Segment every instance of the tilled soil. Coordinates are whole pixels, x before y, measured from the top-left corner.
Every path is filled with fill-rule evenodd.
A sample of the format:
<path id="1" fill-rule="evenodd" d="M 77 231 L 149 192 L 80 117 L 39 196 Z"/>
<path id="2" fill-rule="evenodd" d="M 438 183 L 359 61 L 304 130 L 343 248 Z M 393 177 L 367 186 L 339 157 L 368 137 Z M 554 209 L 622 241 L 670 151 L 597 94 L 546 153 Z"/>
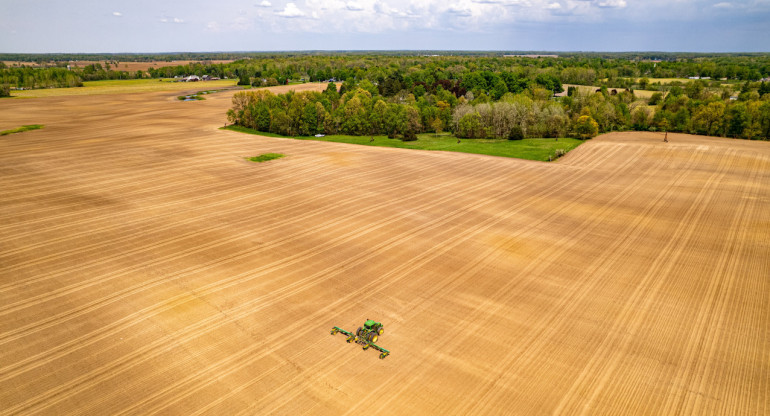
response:
<path id="1" fill-rule="evenodd" d="M 660 134 L 631 132 L 604 135 L 587 142 L 554 164 L 458 153 L 419 151 L 261 137 L 220 130 L 233 91 L 209 95 L 205 101 L 180 102 L 175 92 L 0 100 L 0 130 L 37 123 L 44 129 L 0 137 L 0 414 L 362 414 L 640 414 L 770 414 L 770 143 L 670 134 L 666 144 Z M 334 325 L 353 331 L 368 318 L 385 324 L 378 344 L 392 351 L 386 360 L 328 333 Z M 285 158 L 255 164 L 243 158 L 269 152 L 286 154 Z M 306 84 L 298 87 L 324 89 L 326 84 Z"/>

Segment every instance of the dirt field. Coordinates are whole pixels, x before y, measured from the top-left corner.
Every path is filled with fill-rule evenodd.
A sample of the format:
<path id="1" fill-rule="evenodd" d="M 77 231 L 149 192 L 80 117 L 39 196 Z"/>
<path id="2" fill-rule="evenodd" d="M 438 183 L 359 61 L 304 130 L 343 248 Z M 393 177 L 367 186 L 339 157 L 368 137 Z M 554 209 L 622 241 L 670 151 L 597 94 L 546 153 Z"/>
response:
<path id="1" fill-rule="evenodd" d="M 570 87 L 577 87 L 581 94 L 590 94 L 595 92 L 601 88 L 596 86 L 589 86 L 573 84 L 563 84 L 562 86 L 565 91 Z M 634 89 L 634 95 L 638 98 L 648 99 L 657 91 L 646 90 L 642 90 Z M 619 93 L 626 89 L 620 88 L 608 88 L 608 91 L 616 90 Z"/>
<path id="2" fill-rule="evenodd" d="M 237 80 L 230 79 L 226 80 L 202 81 L 189 83 L 185 82 L 175 82 L 171 79 L 138 79 L 136 80 L 118 80 L 86 81 L 82 87 L 37 89 L 27 90 L 13 90 L 11 94 L 13 98 L 42 98 L 64 96 L 82 95 L 121 94 L 143 92 L 178 91 L 198 91 L 222 89 L 231 87 L 241 89 L 243 87 L 236 87 Z"/>
<path id="3" fill-rule="evenodd" d="M 266 138 L 221 130 L 232 92 L 217 93 L 204 101 L 178 102 L 178 92 L 61 97 L 0 101 L 0 130 L 36 123 L 46 128 L 0 138 L 0 414 L 225 414 L 229 415 L 298 414 L 519 414 L 770 415 L 770 143 L 669 134 L 668 145 L 656 134 L 621 133 L 597 137 L 553 164 L 484 156 Z M 354 331 L 367 317 L 385 323 L 379 344 L 393 352 L 384 360 L 328 332 L 334 325 Z M 271 151 L 287 157 L 257 164 L 243 158 Z"/>
<path id="4" fill-rule="evenodd" d="M 146 71 L 150 68 L 162 68 L 172 66 L 178 66 L 201 62 L 208 64 L 230 63 L 234 60 L 221 60 L 199 61 L 179 60 L 181 61 L 163 61 L 141 62 L 119 62 L 116 64 L 112 61 L 70 61 L 69 65 L 73 67 L 76 66 L 82 68 L 88 65 L 97 63 L 105 67 L 105 64 L 109 64 L 112 70 L 134 72 L 139 70 Z M 21 66 L 36 67 L 40 65 L 34 62 L 8 61 L 2 61 L 9 67 Z M 45 65 L 56 65 L 52 61 Z"/>

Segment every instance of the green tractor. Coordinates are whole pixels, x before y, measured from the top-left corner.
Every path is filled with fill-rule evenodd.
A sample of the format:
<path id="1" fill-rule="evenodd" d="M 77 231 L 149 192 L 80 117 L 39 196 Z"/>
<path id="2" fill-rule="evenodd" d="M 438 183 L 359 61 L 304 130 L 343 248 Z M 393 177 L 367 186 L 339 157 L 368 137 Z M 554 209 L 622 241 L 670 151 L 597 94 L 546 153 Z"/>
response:
<path id="1" fill-rule="evenodd" d="M 356 330 L 355 334 L 344 330 L 336 326 L 331 330 L 331 334 L 334 335 L 338 333 L 342 333 L 348 336 L 346 343 L 354 342 L 363 346 L 363 349 L 366 350 L 370 347 L 381 352 L 378 358 L 383 359 L 389 355 L 391 352 L 375 344 L 378 340 L 379 336 L 384 333 L 384 328 L 383 324 L 372 320 L 367 320 L 362 327 L 360 327 Z"/>

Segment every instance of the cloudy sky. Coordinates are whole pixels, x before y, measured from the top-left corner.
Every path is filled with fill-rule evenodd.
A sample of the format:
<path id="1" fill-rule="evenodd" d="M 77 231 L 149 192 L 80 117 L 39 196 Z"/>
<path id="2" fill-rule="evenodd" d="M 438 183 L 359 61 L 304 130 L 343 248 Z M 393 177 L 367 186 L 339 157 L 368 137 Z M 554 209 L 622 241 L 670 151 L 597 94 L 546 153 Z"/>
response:
<path id="1" fill-rule="evenodd" d="M 0 0 L 0 52 L 154 52 L 177 51 L 351 50 L 426 49 L 451 50 L 656 51 L 728 52 L 733 51 L 770 51 L 770 0 L 371 0 L 171 0 Z"/>

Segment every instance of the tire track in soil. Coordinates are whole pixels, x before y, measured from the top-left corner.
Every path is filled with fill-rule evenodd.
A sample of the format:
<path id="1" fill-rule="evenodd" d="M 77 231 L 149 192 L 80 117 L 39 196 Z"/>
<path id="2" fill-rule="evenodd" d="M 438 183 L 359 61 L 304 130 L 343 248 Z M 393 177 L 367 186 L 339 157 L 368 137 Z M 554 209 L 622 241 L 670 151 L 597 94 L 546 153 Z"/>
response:
<path id="1" fill-rule="evenodd" d="M 430 205 L 437 205 L 441 203 L 441 201 L 438 201 L 433 204 Z M 403 237 L 401 237 L 397 240 L 403 239 Z M 435 226 L 439 226 L 442 224 L 439 224 Z M 294 293 L 293 291 L 292 293 Z M 290 293 L 289 295 L 291 295 Z"/>
<path id="2" fill-rule="evenodd" d="M 500 367 L 498 378 L 507 370 L 516 365 L 520 366 L 525 363 L 534 363 L 537 356 L 548 345 L 549 341 L 561 327 L 557 323 L 564 322 L 564 318 L 576 313 L 581 301 L 589 295 L 604 282 L 594 276 L 601 276 L 612 270 L 613 264 L 624 259 L 624 254 L 633 247 L 637 239 L 643 238 L 645 232 L 639 233 L 638 231 L 649 227 L 650 218 L 654 218 L 663 207 L 662 201 L 670 195 L 667 189 L 663 189 L 658 194 L 647 206 L 642 214 L 616 239 L 622 246 L 615 245 L 611 257 L 603 257 L 596 260 L 590 265 L 586 267 L 587 271 L 583 272 L 579 279 L 586 282 L 583 287 L 573 289 L 572 293 L 565 295 L 562 301 L 553 308 L 558 313 L 544 318 L 545 322 L 537 326 L 543 330 L 525 338 L 534 339 L 538 342 L 527 343 L 523 353 L 515 357 L 508 356 Z M 693 165 L 697 163 L 694 153 L 689 160 L 688 166 L 681 170 L 674 183 L 679 183 L 685 179 L 686 174 Z M 492 386 L 486 386 L 484 395 L 490 394 Z M 604 251 L 610 249 L 608 244 Z M 527 369 L 520 370 L 526 373 Z"/>
<path id="3" fill-rule="evenodd" d="M 547 262 L 532 261 L 529 265 L 515 276 L 509 279 L 508 283 L 496 291 L 498 295 L 481 304 L 457 327 L 455 332 L 463 335 L 453 337 L 443 342 L 434 342 L 436 350 L 447 351 L 454 350 L 469 339 L 476 336 L 476 330 L 472 329 L 481 326 L 474 324 L 485 319 L 482 315 L 494 315 L 501 304 L 501 300 L 509 293 L 529 283 L 537 271 L 547 267 Z M 580 225 L 563 237 L 561 241 L 542 253 L 538 258 L 548 258 L 556 253 L 566 256 L 570 245 L 566 243 L 573 237 L 581 234 L 586 226 L 592 226 L 588 231 L 600 227 L 600 222 L 593 219 L 601 212 L 609 211 L 606 206 L 599 212 L 594 214 Z M 420 378 L 418 373 L 413 373 L 409 381 L 400 385 L 398 390 L 389 392 L 390 397 L 399 397 Z M 381 383 L 382 387 L 372 391 L 358 403 L 366 403 L 373 397 L 384 394 L 380 391 L 393 382 L 392 377 L 385 382 Z M 632 195 L 633 188 L 629 190 L 625 190 L 611 201 L 616 204 L 621 203 L 623 199 Z M 635 158 L 629 157 L 623 166 L 615 171 L 622 171 L 631 169 Z M 379 409 L 386 407 L 393 400 L 387 399 L 383 401 L 379 400 Z M 465 409 L 451 411 L 456 414 L 478 414 Z M 469 397 L 478 397 L 481 393 L 477 391 L 463 393 Z M 357 406 L 348 410 L 347 414 L 355 413 Z M 661 167 L 662 163 L 654 165 L 653 170 Z M 573 204 L 581 198 L 571 198 Z M 572 245 L 580 242 L 576 240 L 572 240 Z M 428 367 L 422 370 L 427 371 Z M 490 307 L 495 304 L 495 308 Z"/>
<path id="4" fill-rule="evenodd" d="M 55 389 L 55 393 L 50 393 L 45 396 L 50 396 L 59 397 L 59 400 L 52 402 L 46 403 L 46 407 L 54 404 L 59 401 L 63 400 L 67 397 L 61 397 L 61 393 L 67 390 L 69 385 L 78 385 L 77 381 L 84 382 L 90 382 L 84 386 L 82 384 L 78 390 L 78 391 L 87 390 L 91 384 L 98 382 L 97 381 L 92 373 L 96 372 L 102 369 L 95 369 L 87 374 L 77 378 L 77 379 L 67 383 L 63 386 L 60 386 Z M 34 403 L 30 403 L 25 402 L 16 406 L 12 411 L 28 411 L 30 406 L 34 406 Z M 101 375 L 105 375 L 110 378 L 114 377 L 116 374 L 113 369 L 108 369 L 97 372 Z M 440 200 L 433 203 L 425 204 L 428 205 L 432 205 L 442 203 L 444 199 L 456 198 L 456 194 L 452 195 L 446 196 Z M 305 257 L 305 253 L 300 253 L 297 255 L 292 257 L 298 258 L 291 262 L 294 263 L 302 261 Z M 126 367 L 127 360 L 122 359 L 114 366 L 122 367 Z M 287 297 L 292 295 L 296 293 L 299 289 L 293 289 L 292 291 L 287 293 L 282 297 Z M 212 291 L 206 290 L 203 289 L 198 291 L 199 296 L 207 294 Z M 163 352 L 158 350 L 158 348 L 154 348 L 153 356 L 156 356 Z M 298 281 L 286 287 L 292 287 L 305 282 L 303 281 Z M 165 349 L 169 350 L 176 347 L 175 345 L 171 344 L 170 346 L 167 344 Z M 276 263 L 282 263 L 275 267 L 283 266 L 287 265 L 285 260 Z M 38 400 L 34 400 L 35 404 L 45 400 L 45 398 L 41 399 L 38 396 Z M 447 221 L 432 225 L 434 228 L 438 226 L 442 225 Z M 390 223 L 398 220 L 398 218 L 386 221 Z M 479 171 L 479 173 L 484 174 L 489 170 L 482 170 L 484 171 Z M 139 355 L 138 353 L 131 353 L 132 357 Z M 336 245 L 343 244 L 347 241 L 343 241 L 336 244 Z M 466 191 L 465 194 L 471 193 L 473 191 Z M 403 239 L 403 235 L 397 239 L 397 240 Z M 316 250 L 311 249 L 307 252 L 314 251 Z M 151 350 L 146 348 L 141 349 L 144 350 Z M 336 265 L 329 268 L 336 268 Z M 317 273 L 314 275 L 319 275 L 322 273 Z M 264 299 L 260 299 L 259 301 L 264 301 Z M 268 306 L 273 303 L 271 303 L 266 305 Z M 460 182 L 459 181 L 452 181 L 454 182 Z M 396 239 L 390 239 L 395 241 Z M 253 280 L 253 277 L 249 278 Z M 145 358 L 144 361 L 149 358 Z M 27 400 L 29 402 L 32 400 Z M 385 225 L 379 226 L 381 227 Z"/>
<path id="5" fill-rule="evenodd" d="M 703 303 L 699 306 L 693 329 L 684 347 L 685 355 L 674 380 L 684 380 L 681 386 L 669 394 L 663 408 L 665 412 L 681 414 L 703 414 L 703 409 L 696 409 L 697 402 L 702 401 L 701 392 L 705 391 L 704 381 L 711 367 L 706 365 L 714 361 L 714 344 L 723 338 L 716 335 L 716 331 L 723 327 L 727 303 L 736 286 L 737 270 L 739 263 L 735 258 L 747 258 L 736 255 L 746 249 L 745 238 L 748 220 L 756 217 L 756 199 L 748 202 L 747 198 L 741 198 L 730 224 L 727 241 L 730 246 L 719 258 L 718 264 L 709 280 L 709 287 Z M 742 195 L 750 195 L 751 184 L 761 185 L 757 180 L 759 168 L 750 169 L 750 177 L 743 185 Z M 682 394 L 692 385 L 697 374 L 701 374 L 699 386 L 691 391 L 699 394 Z M 717 322 L 709 322 L 715 318 Z"/>
<path id="6" fill-rule="evenodd" d="M 140 283 L 104 298 L 94 300 L 85 305 L 81 305 L 80 313 L 74 314 L 79 311 L 66 311 L 49 317 L 43 322 L 31 323 L 23 327 L 0 334 L 0 345 L 28 335 L 28 331 L 46 329 L 63 323 L 62 319 L 71 320 L 96 307 L 104 306 L 104 302 L 108 300 L 112 303 L 119 299 L 123 299 L 122 293 L 135 294 L 137 288 L 151 288 L 186 275 L 194 274 L 200 266 L 193 266 L 175 273 L 172 278 L 162 277 Z M 314 227 L 306 229 L 300 235 L 291 235 L 258 248 L 231 254 L 229 258 L 238 258 L 253 254 L 257 251 L 266 251 L 277 245 L 303 238 L 308 235 L 333 226 L 339 224 L 342 220 L 336 220 L 330 225 L 318 224 Z M 51 291 L 43 295 L 47 300 L 56 296 L 61 296 L 72 293 L 83 288 L 84 284 L 88 287 L 106 282 L 103 276 L 98 276 L 91 279 L 74 284 L 56 291 Z M 206 246 L 199 245 L 192 249 L 182 252 L 177 252 L 175 257 L 181 257 L 213 247 L 234 242 L 231 235 L 225 242 L 212 242 Z M 32 298 L 27 298 L 22 305 L 9 304 L 0 312 L 0 316 L 16 312 L 10 308 L 16 306 L 16 310 L 32 306 L 25 301 Z M 129 274 L 133 270 L 132 266 L 112 272 L 109 280 L 113 280 Z M 337 205 L 320 209 L 321 212 L 336 209 L 343 205 L 341 200 Z M 167 256 L 160 259 L 156 259 L 153 263 L 145 266 L 167 262 L 171 257 Z M 216 259 L 204 264 L 209 268 L 219 263 L 222 259 Z M 156 245 L 141 248 L 143 250 L 152 251 L 156 249 Z M 278 228 L 286 224 L 280 223 L 271 225 L 269 229 Z M 360 197 L 354 196 L 347 199 L 355 203 Z M 293 217 L 292 222 L 303 222 L 302 218 Z M 400 200 L 390 202 L 387 206 L 399 204 Z M 240 234 L 249 235 L 254 231 L 248 231 Z M 371 191 L 367 193 L 375 196 L 377 192 Z M 385 189 L 398 188 L 398 184 Z M 304 218 L 309 217 L 311 213 L 306 213 Z M 73 272 L 79 268 L 73 265 Z M 450 185 L 460 180 L 447 184 Z M 428 169 L 433 165 L 427 165 Z"/>
<path id="7" fill-rule="evenodd" d="M 488 171 L 484 170 L 483 171 L 479 171 L 479 174 L 482 175 L 486 173 Z M 488 169 L 489 170 L 493 170 L 495 167 L 494 166 Z M 439 203 L 444 201 L 438 201 Z M 397 200 L 396 202 L 398 202 Z"/>
<path id="8" fill-rule="evenodd" d="M 16 228 L 26 227 L 48 221 L 59 220 L 86 215 L 90 213 L 101 213 L 104 209 L 98 206 L 75 212 L 66 212 L 55 215 L 49 215 L 38 219 L 15 222 L 9 222 L 4 226 L 0 226 L 0 231 L 12 230 Z M 165 192 L 161 195 L 165 198 L 187 194 L 192 192 L 179 184 L 188 183 L 189 178 L 181 177 L 175 182 L 165 181 L 155 186 L 143 186 L 134 199 L 138 199 L 142 194 L 151 197 L 157 196 L 160 191 L 177 190 L 179 192 Z M 126 182 L 123 186 L 108 188 L 98 188 L 100 194 L 120 194 L 122 190 L 130 190 L 136 188 L 137 179 L 145 184 L 150 173 L 139 175 L 136 179 L 126 180 L 120 180 L 121 183 Z M 58 206 L 52 207 L 43 207 L 37 210 L 26 210 L 23 215 L 37 215 L 50 211 L 64 209 Z M 215 190 L 223 179 L 237 178 L 254 172 L 236 172 L 218 179 L 217 183 L 212 186 Z M 191 170 L 189 166 L 164 170 L 164 174 L 184 173 Z M 196 171 L 202 171 L 208 167 L 214 167 L 221 166 L 221 160 L 216 160 L 209 165 L 196 165 Z M 239 159 L 231 151 L 223 154 L 222 158 L 232 159 Z M 92 190 L 96 189 L 96 184 L 90 183 L 83 189 Z M 105 217 L 91 217 L 93 223 Z M 44 201 L 48 203 L 57 202 L 53 199 Z M 59 201 L 68 199 L 66 196 L 59 199 Z M 9 217 L 4 217 L 3 222 L 7 222 Z M 34 195 L 26 194 L 25 199 Z M 210 194 L 200 198 L 210 198 Z M 98 175 L 98 171 L 89 176 Z M 38 196 L 46 194 L 42 192 Z M 67 208 L 71 210 L 72 206 Z"/>
<path id="9" fill-rule="evenodd" d="M 211 208 L 226 205 L 231 201 L 235 202 L 256 197 L 262 194 L 275 192 L 293 186 L 286 184 L 286 185 L 246 194 L 246 192 L 254 188 L 253 183 L 235 188 L 229 188 L 225 191 L 208 193 L 204 189 L 200 192 L 206 192 L 205 196 L 152 205 L 154 209 L 166 208 L 163 213 L 150 218 L 157 221 L 166 218 L 176 216 L 182 213 L 201 211 L 202 207 Z M 99 232 L 106 232 L 147 222 L 148 218 L 138 218 L 133 220 L 69 234 L 42 242 L 23 246 L 14 249 L 4 250 L 0 254 L 0 258 L 38 249 L 64 241 L 95 234 Z M 170 209 L 177 205 L 192 205 L 196 202 L 214 198 L 241 191 L 245 193 L 240 197 L 225 200 L 219 199 L 207 205 L 198 205 L 184 209 Z M 55 258 L 84 247 L 80 246 L 76 249 L 40 257 L 36 257 L 36 260 Z M 17 233 L 17 239 L 23 239 L 39 233 L 39 230 L 31 230 L 25 233 Z M 297 176 L 323 172 L 322 168 L 317 169 L 308 169 L 296 173 Z M 116 216 L 112 212 L 97 219 L 89 218 L 89 222 L 97 223 L 102 222 L 107 218 Z M 169 224 L 161 228 L 151 225 L 145 226 L 156 231 L 172 228 Z M 26 264 L 18 264 L 4 269 L 9 272 L 24 266 Z M 120 213 L 124 215 L 129 215 L 135 211 L 145 210 L 144 208 L 138 207 L 132 211 Z M 12 282 L 10 285 L 27 285 L 28 281 Z M 110 241 L 116 242 L 130 240 L 129 236 Z M 217 215 L 226 212 L 234 212 L 235 208 L 227 211 L 216 211 Z M 0 285 L 0 292 L 7 288 L 10 284 Z M 299 183 L 310 182 L 317 179 L 308 179 Z M 100 246 L 98 242 L 90 245 L 89 247 Z M 202 217 L 207 214 L 199 214 L 198 217 Z M 84 223 L 76 223 L 82 227 Z M 220 185 L 215 188 L 221 189 Z M 50 232 L 54 230 L 45 229 Z"/>
<path id="10" fill-rule="evenodd" d="M 196 205 L 185 210 L 169 209 L 178 204 L 190 205 L 195 200 L 185 200 L 153 205 L 154 209 L 164 208 L 167 214 L 152 218 L 157 221 L 165 217 L 179 216 L 180 213 L 191 212 L 201 212 L 204 207 L 209 209 L 218 207 L 231 205 L 236 202 L 252 199 L 260 195 L 274 193 L 287 188 L 294 188 L 299 189 L 299 185 L 316 181 L 319 179 L 313 176 L 298 182 L 265 189 L 252 193 L 245 193 L 239 197 L 224 199 L 217 198 L 215 202 L 205 205 Z M 43 261 L 62 257 L 66 255 L 81 254 L 89 248 L 97 248 L 102 246 L 102 242 L 98 241 L 91 244 L 43 256 L 36 257 L 32 263 L 28 262 L 8 267 L 4 270 L 8 272 L 24 267 L 36 266 Z M 81 232 L 77 234 L 71 234 L 61 238 L 65 239 L 71 236 L 83 236 L 120 228 L 148 221 L 144 218 L 140 218 L 133 221 L 127 221 Z M 207 212 L 203 212 L 196 217 L 187 216 L 188 221 L 171 223 L 158 227 L 153 224 L 146 225 L 154 231 L 162 231 L 174 228 L 185 223 L 190 223 L 192 218 L 202 219 L 213 215 Z M 0 293 L 9 288 L 20 286 L 25 286 L 31 283 L 52 278 L 42 275 L 14 282 L 4 285 L 0 285 Z M 218 209 L 214 215 L 223 216 L 243 211 L 250 211 L 256 208 L 252 205 L 247 206 L 237 206 L 226 210 Z M 364 172 L 359 175 L 354 175 L 352 179 L 361 179 L 367 176 L 384 172 L 391 168 L 385 166 L 380 169 Z M 295 172 L 290 176 L 307 176 L 313 173 L 324 172 L 324 167 Z M 271 203 L 281 199 L 287 199 L 291 196 L 280 195 L 268 200 L 262 200 L 259 204 Z M 129 235 L 122 238 L 109 240 L 112 244 L 133 239 L 134 235 Z M 220 194 L 224 195 L 240 191 L 236 188 L 230 188 Z M 60 276 L 71 269 L 57 269 L 55 277 Z M 327 197 L 335 191 L 319 195 L 319 198 Z M 254 185 L 244 185 L 243 190 L 247 190 Z M 212 195 L 194 199 L 211 199 Z M 118 255 L 123 256 L 135 253 L 123 252 Z M 70 268 L 81 268 L 83 265 L 74 265 Z M 108 258 L 102 258 L 101 263 L 107 262 Z M 203 230 L 212 230 L 216 227 L 208 227 Z M 29 231 L 34 234 L 39 231 Z M 373 161 L 372 165 L 379 164 Z M 38 247 L 45 244 L 41 242 Z"/>
<path id="11" fill-rule="evenodd" d="M 462 284 L 468 282 L 479 274 L 481 265 L 493 263 L 498 257 L 503 256 L 506 250 L 496 247 L 491 247 L 481 254 L 475 257 L 472 263 L 468 263 L 449 276 L 439 285 L 434 285 L 433 290 L 427 289 L 430 293 L 421 297 L 419 303 L 404 308 L 409 310 L 395 325 L 402 321 L 406 321 L 408 316 L 414 316 L 426 310 L 439 301 L 441 295 L 450 293 Z M 560 206 L 554 211 L 511 236 L 509 238 L 518 240 L 537 233 L 541 226 L 562 213 L 569 212 L 574 203 Z M 356 357 L 341 362 L 337 357 L 332 356 L 318 362 L 291 380 L 287 384 L 299 378 L 305 379 L 309 374 L 319 370 L 329 371 L 328 369 L 334 367 L 344 367 Z M 257 402 L 237 414 L 249 414 L 252 408 L 263 402 L 287 403 L 303 392 L 297 390 L 287 389 L 285 385 L 272 389 L 273 392 L 291 391 L 295 394 L 289 397 L 269 395 L 261 398 Z M 583 191 L 580 196 L 572 199 L 578 200 L 602 187 L 609 180 L 608 176 L 605 181 L 595 183 L 589 188 Z M 376 413 L 382 412 L 390 401 L 386 399 L 380 399 L 377 407 L 368 409 Z M 311 347 L 293 355 L 289 360 L 295 359 Z M 580 233 L 583 228 L 572 231 L 571 235 Z M 389 382 L 382 382 L 382 388 L 389 386 Z M 358 403 L 372 403 L 364 399 Z M 561 247 L 561 244 L 555 244 L 556 247 Z M 372 298 L 373 294 L 365 297 Z M 637 154 L 642 150 L 638 148 Z M 629 163 L 626 168 L 631 168 Z M 355 412 L 352 408 L 349 412 Z M 193 414 L 200 414 L 200 411 Z M 262 374 L 260 378 L 266 376 Z"/>
<path id="12" fill-rule="evenodd" d="M 639 283 L 631 296 L 625 303 L 619 315 L 613 320 L 609 333 L 621 334 L 618 339 L 605 337 L 591 356 L 584 370 L 556 408 L 555 412 L 571 412 L 584 414 L 590 410 L 592 403 L 604 388 L 619 364 L 620 359 L 625 356 L 632 339 L 639 329 L 650 309 L 650 305 L 654 299 L 653 293 L 657 292 L 672 268 L 682 254 L 687 242 L 700 224 L 699 220 L 716 191 L 713 187 L 713 183 L 718 183 L 726 174 L 733 151 L 724 153 L 717 169 L 702 187 L 695 200 L 685 214 L 674 232 Z M 589 375 L 593 376 L 600 375 L 599 379 L 593 378 L 587 381 Z"/>
<path id="13" fill-rule="evenodd" d="M 405 271 L 398 273 L 402 276 L 393 281 L 386 279 L 387 275 L 379 278 L 371 282 L 365 286 L 352 293 L 347 295 L 313 315 L 313 319 L 322 317 L 326 311 L 333 309 L 333 307 L 339 304 L 344 304 L 351 299 L 356 299 L 361 297 L 360 293 L 372 292 L 374 290 L 370 286 L 381 281 L 385 281 L 378 290 L 383 290 L 383 288 L 394 284 L 400 280 L 410 276 L 412 271 L 439 257 L 483 230 L 488 228 L 520 212 L 527 206 L 535 202 L 539 198 L 531 197 L 526 199 L 529 203 L 501 217 L 497 217 L 489 220 L 485 223 L 473 226 L 470 230 L 466 228 L 461 235 L 454 234 L 443 244 L 435 247 L 430 251 L 434 253 L 425 260 L 423 260 L 415 266 L 412 266 Z M 244 365 L 240 361 L 233 363 L 234 359 L 228 358 L 225 362 L 229 362 L 229 370 L 222 370 L 230 373 L 237 371 L 238 367 Z M 567 188 L 570 184 L 583 176 L 576 176 L 565 182 L 561 183 L 557 189 L 550 191 L 550 195 L 559 191 L 559 190 Z M 253 362 L 265 356 L 267 352 L 256 357 L 250 358 L 248 362 Z M 186 395 L 191 394 L 194 390 L 189 386 L 185 386 Z M 196 377 L 190 376 L 185 379 L 187 383 L 196 381 Z M 161 405 L 148 412 L 152 413 L 165 406 Z M 224 377 L 228 374 L 220 372 L 216 378 Z M 449 241 L 453 241 L 452 246 L 448 246 Z M 423 254 L 417 258 L 424 258 L 426 254 Z M 542 194 L 548 193 L 548 189 L 546 189 Z M 270 352 L 278 348 L 275 346 Z M 415 262 L 413 258 L 409 263 Z M 387 274 L 393 274 L 393 270 Z M 436 252 L 439 247 L 440 251 Z M 401 270 L 404 266 L 399 267 Z"/>

